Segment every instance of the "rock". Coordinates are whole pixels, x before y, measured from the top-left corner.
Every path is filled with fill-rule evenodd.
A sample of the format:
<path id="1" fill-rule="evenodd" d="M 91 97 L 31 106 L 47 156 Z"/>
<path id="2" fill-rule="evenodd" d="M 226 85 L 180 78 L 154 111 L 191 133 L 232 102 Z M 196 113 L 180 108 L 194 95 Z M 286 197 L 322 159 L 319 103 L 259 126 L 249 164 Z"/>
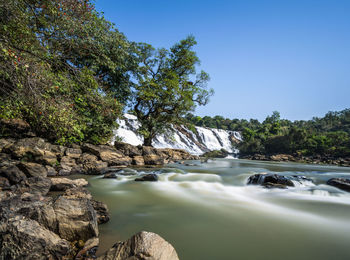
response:
<path id="1" fill-rule="evenodd" d="M 350 192 L 350 179 L 340 178 L 333 178 L 329 180 L 328 179 L 327 184 L 338 188 L 345 191 Z"/>
<path id="2" fill-rule="evenodd" d="M 0 152 L 1 152 L 3 148 L 11 145 L 15 142 L 15 139 L 8 138 L 4 139 L 6 138 L 0 138 Z"/>
<path id="3" fill-rule="evenodd" d="M 108 173 L 104 174 L 103 178 L 108 179 L 117 179 L 118 178 L 116 174 L 112 172 L 113 173 Z"/>
<path id="4" fill-rule="evenodd" d="M 132 165 L 143 166 L 145 164 L 143 156 L 134 156 L 132 159 Z"/>
<path id="5" fill-rule="evenodd" d="M 84 179 L 74 179 L 74 180 L 66 178 L 51 178 L 52 183 L 51 187 L 51 191 L 64 191 L 71 188 L 80 187 L 84 187 L 88 185 L 88 182 Z"/>
<path id="6" fill-rule="evenodd" d="M 71 171 L 70 170 L 63 169 L 59 170 L 59 171 L 57 175 L 60 176 L 67 176 L 71 175 Z"/>
<path id="7" fill-rule="evenodd" d="M 54 204 L 54 208 L 56 215 L 58 223 L 58 232 L 61 238 L 71 241 L 81 240 L 86 241 L 93 237 L 97 237 L 98 235 L 97 218 L 96 213 L 91 204 L 90 200 L 82 198 L 77 199 L 69 198 L 62 196 L 56 200 Z"/>
<path id="8" fill-rule="evenodd" d="M 98 224 L 102 224 L 108 222 L 110 218 L 108 209 L 106 204 L 102 202 L 94 200 L 91 200 L 91 203 L 93 207 L 96 212 Z"/>
<path id="9" fill-rule="evenodd" d="M 289 179 L 284 176 L 282 176 L 275 174 L 257 174 L 250 176 L 248 179 L 248 184 L 261 185 L 267 188 L 287 188 L 287 186 L 289 186 L 293 187 L 294 183 Z"/>
<path id="10" fill-rule="evenodd" d="M 286 154 L 279 154 L 275 155 L 272 155 L 270 156 L 270 160 L 275 161 L 291 161 L 295 160 L 293 158 L 293 156 Z"/>
<path id="11" fill-rule="evenodd" d="M 43 166 L 41 164 L 28 162 L 22 162 L 17 165 L 19 169 L 25 173 L 27 177 L 47 177 L 47 169 Z"/>
<path id="12" fill-rule="evenodd" d="M 115 144 L 115 148 L 119 151 L 123 153 L 126 156 L 133 157 L 137 156 L 141 156 L 142 154 L 142 150 L 137 147 L 130 144 L 125 143 L 121 142 L 116 142 Z"/>
<path id="13" fill-rule="evenodd" d="M 2 165 L 4 161 L 11 161 L 11 156 L 8 154 L 4 153 L 0 153 L 0 162 Z"/>
<path id="14" fill-rule="evenodd" d="M 52 177 L 52 176 L 56 176 L 57 175 L 57 171 L 52 167 L 47 165 L 45 167 L 47 171 L 47 176 Z"/>
<path id="15" fill-rule="evenodd" d="M 156 148 L 149 146 L 142 146 L 142 155 L 155 155 L 157 150 Z"/>
<path id="16" fill-rule="evenodd" d="M 5 209 L 1 211 L 1 216 L 7 218 L 15 217 L 19 215 L 36 221 L 43 226 L 52 231 L 55 232 L 57 228 L 56 216 L 51 203 L 52 199 L 50 198 L 46 198 L 40 195 L 35 195 L 27 193 L 23 193 L 22 195 L 9 198 L 5 200 L 1 201 L 0 206 Z"/>
<path id="17" fill-rule="evenodd" d="M 143 156 L 144 160 L 144 163 L 147 165 L 163 165 L 164 163 L 164 159 L 157 155 L 153 154 L 154 155 L 145 155 Z"/>
<path id="18" fill-rule="evenodd" d="M 136 178 L 135 181 L 149 181 L 153 182 L 158 181 L 158 176 L 155 174 L 148 174 L 139 178 Z"/>
<path id="19" fill-rule="evenodd" d="M 68 189 L 64 192 L 63 196 L 67 198 L 71 198 L 75 199 L 80 198 L 84 198 L 90 200 L 92 200 L 92 196 L 90 192 L 86 189 L 81 186 L 77 187 L 76 187 Z"/>
<path id="20" fill-rule="evenodd" d="M 61 169 L 67 172 L 69 172 L 73 169 L 72 168 L 77 166 L 76 163 L 75 159 L 71 157 L 67 156 L 65 156 L 61 159 L 60 164 Z"/>
<path id="21" fill-rule="evenodd" d="M 124 156 L 121 152 L 116 150 L 114 147 L 106 145 L 101 145 L 83 144 L 82 149 L 83 151 L 94 155 L 98 157 L 103 161 L 109 163 L 107 164 L 111 166 L 116 165 L 129 165 L 131 162 L 131 158 Z"/>
<path id="22" fill-rule="evenodd" d="M 8 189 L 10 187 L 10 183 L 8 179 L 4 177 L 0 177 L 0 190 L 3 189 Z"/>
<path id="23" fill-rule="evenodd" d="M 43 163 L 41 162 L 55 163 L 55 155 L 50 149 L 52 145 L 45 142 L 45 140 L 41 138 L 36 137 L 34 138 L 25 138 L 17 140 L 11 145 L 7 146 L 2 150 L 7 153 L 11 154 L 13 158 L 19 159 L 23 159 L 27 161 L 38 162 Z"/>
<path id="24" fill-rule="evenodd" d="M 33 136 L 33 133 L 31 133 L 31 128 L 29 124 L 23 120 L 21 119 L 1 119 L 0 122 L 0 132 L 2 136 L 12 137 L 16 138 L 20 138 L 26 136 Z"/>
<path id="25" fill-rule="evenodd" d="M 94 237 L 85 242 L 83 249 L 81 249 L 75 257 L 75 260 L 82 260 L 95 259 L 96 252 L 98 248 L 99 243 L 99 239 L 96 237 Z"/>
<path id="26" fill-rule="evenodd" d="M 48 178 L 41 177 L 37 176 L 39 177 L 32 177 L 22 181 L 20 184 L 16 186 L 16 191 L 20 193 L 29 192 L 27 193 L 46 195 L 49 191 L 51 187 L 51 180 Z"/>
<path id="27" fill-rule="evenodd" d="M 132 237 L 128 240 L 124 242 L 118 242 L 102 256 L 97 258 L 100 260 L 118 260 L 131 259 L 168 260 L 177 260 L 179 259 L 175 250 L 170 243 L 166 241 L 158 235 L 154 233 L 142 231 Z"/>
<path id="28" fill-rule="evenodd" d="M 108 163 L 107 162 L 99 161 L 97 158 L 97 156 L 85 153 L 83 153 L 79 158 L 77 161 L 77 163 L 81 164 L 84 172 L 85 174 L 98 175 L 102 173 L 102 171 L 108 167 Z"/>
<path id="29" fill-rule="evenodd" d="M 77 159 L 81 156 L 82 152 L 82 151 L 79 147 L 78 149 L 74 148 L 67 148 L 65 151 L 65 155 L 68 157 L 72 158 Z"/>
<path id="30" fill-rule="evenodd" d="M 11 165 L 7 166 L 4 166 L 0 168 L 0 176 L 7 178 L 12 185 L 17 184 L 26 179 L 27 178 L 25 174 L 21 171 L 19 170 L 17 166 Z"/>
<path id="31" fill-rule="evenodd" d="M 30 219 L 22 219 L 20 216 L 15 218 L 12 218 L 7 221 L 3 219 L 0 223 L 0 259 L 39 259 L 37 260 L 46 259 L 72 259 L 71 250 L 72 250 L 69 242 L 61 238 L 56 234 L 40 225 L 38 222 Z"/>
<path id="32" fill-rule="evenodd" d="M 220 149 L 222 150 L 215 150 L 208 152 L 207 152 L 200 156 L 202 157 L 215 158 L 225 158 L 230 154 L 224 149 Z"/>

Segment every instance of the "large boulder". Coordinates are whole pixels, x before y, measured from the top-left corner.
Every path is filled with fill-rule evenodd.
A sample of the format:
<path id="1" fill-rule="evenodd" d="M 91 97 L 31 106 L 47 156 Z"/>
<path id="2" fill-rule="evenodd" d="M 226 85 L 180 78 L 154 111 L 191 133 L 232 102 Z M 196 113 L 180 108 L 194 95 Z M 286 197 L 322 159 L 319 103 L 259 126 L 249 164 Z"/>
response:
<path id="1" fill-rule="evenodd" d="M 132 237 L 128 240 L 124 242 L 118 242 L 102 256 L 98 257 L 98 260 L 120 260 L 131 259 L 168 260 L 177 260 L 179 259 L 175 250 L 170 243 L 166 241 L 161 237 L 155 233 L 142 231 Z"/>
<path id="2" fill-rule="evenodd" d="M 58 225 L 58 233 L 60 237 L 70 241 L 82 240 L 85 241 L 93 237 L 98 237 L 98 226 L 96 212 L 91 204 L 90 200 L 82 198 L 75 199 L 62 196 L 55 201 L 54 205 L 54 209 L 56 214 Z"/>
<path id="3" fill-rule="evenodd" d="M 36 221 L 29 219 L 24 219 L 20 216 L 6 220 L 2 219 L 0 222 L 0 259 L 39 259 L 37 260 L 46 259 L 72 259 L 72 250 L 69 242 L 59 237 L 58 235 L 42 226 Z"/>
<path id="4" fill-rule="evenodd" d="M 292 187 L 295 186 L 293 182 L 289 179 L 284 176 L 279 175 L 275 174 L 267 174 L 261 173 L 263 174 L 257 174 L 253 175 L 248 178 L 248 185 L 261 185 L 267 188 L 287 188 L 288 186 Z"/>
<path id="5" fill-rule="evenodd" d="M 51 178 L 52 185 L 51 186 L 51 191 L 65 191 L 65 190 L 77 187 L 84 187 L 88 185 L 88 181 L 87 181 L 84 179 L 74 179 L 74 180 L 66 178 Z"/>
<path id="6" fill-rule="evenodd" d="M 345 191 L 350 192 L 350 179 L 340 178 L 333 178 L 329 180 L 328 179 L 327 184 L 338 188 Z"/>
<path id="7" fill-rule="evenodd" d="M 83 146 L 82 144 L 82 149 L 84 152 L 92 154 L 96 156 L 102 160 L 102 161 L 107 162 L 109 166 L 118 165 L 130 165 L 131 163 L 131 158 L 126 156 L 122 153 L 121 152 L 116 150 L 114 147 L 106 145 L 100 145 L 84 144 Z"/>
<path id="8" fill-rule="evenodd" d="M 160 157 L 161 156 L 154 154 L 150 154 L 152 155 L 145 155 L 143 156 L 144 162 L 147 165 L 163 165 L 165 162 L 164 158 Z"/>
<path id="9" fill-rule="evenodd" d="M 141 156 L 142 154 L 142 149 L 141 151 L 140 147 L 134 146 L 130 144 L 121 142 L 116 142 L 115 145 L 116 149 L 121 152 L 126 156 L 132 157 L 137 156 Z"/>
<path id="10" fill-rule="evenodd" d="M 97 156 L 91 154 L 85 153 L 84 153 L 77 159 L 77 163 L 78 163 L 82 166 L 83 172 L 83 173 L 87 174 L 96 175 L 102 174 L 103 170 L 107 168 L 109 163 L 98 160 Z"/>
<path id="11" fill-rule="evenodd" d="M 27 177 L 47 177 L 47 169 L 42 165 L 37 163 L 27 162 L 22 162 L 17 165 L 20 170 L 25 173 Z"/>

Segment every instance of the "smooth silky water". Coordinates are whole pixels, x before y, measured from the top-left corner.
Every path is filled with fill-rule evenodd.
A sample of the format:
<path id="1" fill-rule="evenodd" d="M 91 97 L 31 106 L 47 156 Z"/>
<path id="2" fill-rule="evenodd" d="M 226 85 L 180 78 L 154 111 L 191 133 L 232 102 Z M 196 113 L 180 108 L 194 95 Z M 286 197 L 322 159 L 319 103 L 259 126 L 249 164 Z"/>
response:
<path id="1" fill-rule="evenodd" d="M 262 259 L 275 260 L 285 259 L 350 260 L 350 194 L 325 184 L 327 180 L 333 177 L 343 177 L 350 178 L 350 168 L 289 163 L 280 163 L 227 159 L 218 159 L 204 163 L 192 160 L 189 165 L 174 164 L 158 169 L 126 169 L 123 176 L 118 176 L 118 179 L 104 179 L 100 176 L 87 176 L 90 183 L 89 188 L 95 198 L 108 204 L 112 219 L 107 223 L 99 226 L 100 234 L 100 253 L 111 247 L 115 242 L 126 239 L 142 230 L 158 233 L 175 247 L 180 259 L 186 260 L 247 259 Z M 264 172 L 285 175 L 302 175 L 312 179 L 314 184 L 306 182 L 294 188 L 282 189 L 266 189 L 259 186 L 245 185 L 250 175 Z M 153 172 L 159 174 L 159 182 L 135 182 L 134 179 L 139 175 Z"/>

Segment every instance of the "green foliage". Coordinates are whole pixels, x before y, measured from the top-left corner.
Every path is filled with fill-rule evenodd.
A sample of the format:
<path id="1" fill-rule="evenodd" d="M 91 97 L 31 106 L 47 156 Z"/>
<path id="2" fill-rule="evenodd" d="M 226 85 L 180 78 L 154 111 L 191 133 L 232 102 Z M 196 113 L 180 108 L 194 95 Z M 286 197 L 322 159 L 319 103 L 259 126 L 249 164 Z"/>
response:
<path id="1" fill-rule="evenodd" d="M 268 116 L 261 124 L 258 120 L 252 119 L 249 121 L 242 119 L 225 119 L 219 116 L 202 118 L 189 114 L 186 117 L 188 123 L 196 125 L 242 132 L 244 142 L 240 143 L 238 148 L 242 154 L 253 154 L 257 153 L 264 154 L 274 154 L 281 153 L 305 155 L 319 155 L 339 157 L 350 156 L 350 109 L 346 109 L 338 112 L 329 112 L 322 118 L 314 118 L 308 121 L 297 121 L 293 122 L 286 120 L 280 118 L 280 114 L 276 111 L 270 116 Z"/>
<path id="2" fill-rule="evenodd" d="M 149 44 L 138 44 L 138 58 L 139 66 L 135 74 L 132 109 L 141 123 L 139 133 L 144 135 L 144 145 L 151 145 L 152 139 L 158 134 L 163 133 L 170 128 L 172 124 L 179 124 L 184 122 L 184 117 L 189 111 L 193 111 L 196 105 L 205 105 L 214 91 L 205 89 L 209 76 L 203 71 L 196 73 L 196 67 L 199 63 L 199 60 L 192 48 L 196 43 L 194 37 L 190 36 L 176 44 L 170 50 L 162 49 L 156 50 Z"/>
<path id="3" fill-rule="evenodd" d="M 131 53 L 132 44 L 95 10 L 90 1 L 84 0 L 62 0 L 58 1 L 46 0 L 30 1 L 15 0 L 11 1 L 1 1 L 0 8 L 0 118 L 21 118 L 29 122 L 35 132 L 51 140 L 61 144 L 86 141 L 96 143 L 106 142 L 111 135 L 117 117 L 121 114 L 122 108 L 121 103 L 125 103 L 130 93 L 129 71 L 136 65 Z"/>

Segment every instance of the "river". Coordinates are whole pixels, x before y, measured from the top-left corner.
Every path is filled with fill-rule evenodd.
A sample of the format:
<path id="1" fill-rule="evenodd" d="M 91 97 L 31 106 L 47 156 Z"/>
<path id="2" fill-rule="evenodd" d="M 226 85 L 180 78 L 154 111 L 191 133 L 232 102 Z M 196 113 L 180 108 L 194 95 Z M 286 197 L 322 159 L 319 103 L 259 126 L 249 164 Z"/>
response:
<path id="1" fill-rule="evenodd" d="M 183 164 L 172 164 L 161 168 L 149 169 L 125 169 L 117 179 L 104 179 L 100 176 L 85 176 L 90 182 L 89 189 L 95 198 L 106 203 L 110 209 L 111 219 L 108 223 L 99 226 L 100 234 L 100 252 L 110 247 L 118 240 L 125 240 L 141 230 L 151 231 L 159 234 L 173 245 L 181 260 L 262 259 L 274 260 L 289 259 L 308 260 L 312 259 L 323 260 L 350 260 L 350 194 L 325 184 L 327 180 L 333 177 L 343 177 L 350 178 L 350 168 L 289 163 L 264 162 L 232 159 L 218 159 L 204 163 L 193 161 Z M 301 175 L 311 178 L 314 183 L 306 182 L 296 187 L 285 189 L 266 189 L 259 186 L 245 185 L 250 175 L 264 172 L 285 175 Z M 153 172 L 159 174 L 159 182 L 134 182 L 135 176 Z"/>

